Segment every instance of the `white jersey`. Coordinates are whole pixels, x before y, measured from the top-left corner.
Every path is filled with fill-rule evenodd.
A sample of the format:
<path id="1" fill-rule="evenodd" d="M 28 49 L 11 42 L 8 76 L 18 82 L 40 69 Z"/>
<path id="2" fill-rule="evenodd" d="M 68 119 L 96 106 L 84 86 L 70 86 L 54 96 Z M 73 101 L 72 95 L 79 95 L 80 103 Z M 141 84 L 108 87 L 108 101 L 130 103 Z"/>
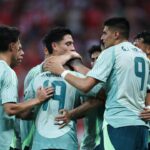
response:
<path id="1" fill-rule="evenodd" d="M 107 94 L 105 114 L 104 113 L 104 118 L 108 123 L 114 127 L 128 126 L 131 125 L 146 125 L 146 123 L 139 117 L 139 113 L 142 111 L 145 106 L 145 99 L 147 92 L 149 72 L 149 65 L 150 67 L 149 61 L 145 54 L 139 49 L 130 43 L 128 42 L 124 42 L 117 45 L 111 47 L 102 52 L 91 71 L 89 71 L 88 76 L 90 76 L 106 83 L 106 90 Z"/>
<path id="2" fill-rule="evenodd" d="M 5 61 L 0 61 L 0 150 L 9 150 L 11 143 L 13 139 L 14 133 L 14 126 L 15 116 L 11 116 L 11 117 L 6 114 L 4 110 L 3 105 L 6 103 L 12 102 L 16 103 L 18 100 L 18 82 L 16 74 L 7 64 Z"/>
<path id="3" fill-rule="evenodd" d="M 50 99 L 44 103 L 43 103 L 39 109 L 36 119 L 35 126 L 36 124 L 36 131 L 34 136 L 32 149 L 34 150 L 47 149 L 51 148 L 56 149 L 78 150 L 78 145 L 76 131 L 75 121 L 71 121 L 67 126 L 61 129 L 59 129 L 59 125 L 56 125 L 54 119 L 56 115 L 58 115 L 60 109 L 65 109 L 70 110 L 74 108 L 80 96 L 79 91 L 74 87 L 69 84 L 69 83 L 59 76 L 57 76 L 49 72 L 45 72 L 38 75 L 29 86 L 26 94 L 31 98 L 35 97 L 35 92 L 40 86 L 44 87 L 53 86 L 55 90 L 54 96 Z M 75 72 L 71 72 L 74 74 L 78 76 L 82 77 L 84 76 L 80 74 Z"/>

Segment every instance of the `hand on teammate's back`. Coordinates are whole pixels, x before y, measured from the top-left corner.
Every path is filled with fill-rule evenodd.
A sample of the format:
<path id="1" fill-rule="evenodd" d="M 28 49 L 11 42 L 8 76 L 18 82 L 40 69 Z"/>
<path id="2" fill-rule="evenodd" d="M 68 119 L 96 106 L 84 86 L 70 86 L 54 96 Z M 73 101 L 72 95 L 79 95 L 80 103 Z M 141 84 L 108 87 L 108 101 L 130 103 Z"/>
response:
<path id="1" fill-rule="evenodd" d="M 141 112 L 140 116 L 143 120 L 148 121 L 150 121 L 150 109 L 148 108 L 143 108 L 145 109 Z"/>
<path id="2" fill-rule="evenodd" d="M 38 98 L 40 103 L 43 102 L 49 98 L 53 96 L 54 91 L 55 90 L 51 87 L 44 88 L 40 87 L 37 89 L 37 98 Z"/>
<path id="3" fill-rule="evenodd" d="M 71 119 L 71 117 L 68 110 L 63 109 L 61 110 L 60 110 L 58 115 L 55 117 L 55 121 L 59 123 L 61 122 L 62 123 L 58 125 L 61 125 L 59 127 L 60 129 L 67 125 L 70 121 Z"/>

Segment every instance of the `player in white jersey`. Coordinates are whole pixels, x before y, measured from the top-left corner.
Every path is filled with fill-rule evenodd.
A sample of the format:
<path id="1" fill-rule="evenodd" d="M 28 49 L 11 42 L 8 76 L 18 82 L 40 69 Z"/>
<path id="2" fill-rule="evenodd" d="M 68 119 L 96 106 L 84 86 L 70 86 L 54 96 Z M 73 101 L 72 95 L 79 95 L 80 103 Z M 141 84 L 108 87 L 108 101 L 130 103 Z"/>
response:
<path id="1" fill-rule="evenodd" d="M 34 116 L 32 116 L 32 118 L 28 120 L 20 120 L 20 132 L 21 144 L 22 150 L 27 150 L 31 148 L 32 141 L 34 130 L 35 132 L 34 120 Z M 38 74 L 42 73 L 42 63 L 32 68 L 28 73 L 25 79 L 24 84 L 24 99 L 25 101 L 29 99 L 28 98 L 26 92 L 28 87 L 31 82 Z"/>
<path id="2" fill-rule="evenodd" d="M 60 27 L 62 28 L 55 28 L 50 31 L 45 37 L 43 41 L 46 48 L 44 52 L 45 52 L 45 56 L 46 54 L 51 55 L 59 55 L 63 54 L 68 51 L 71 52 L 75 51 L 71 30 L 64 28 Z M 70 132 L 66 135 L 65 135 L 61 138 L 55 138 L 55 136 L 50 134 L 50 138 L 46 140 L 46 137 L 42 136 L 45 132 L 45 131 L 40 132 L 40 134 L 39 135 L 39 131 L 37 127 L 37 124 L 43 123 L 37 119 L 39 118 L 36 118 L 36 133 L 34 137 L 32 150 L 33 149 L 54 149 L 52 148 L 61 149 L 67 149 L 67 146 L 69 149 L 69 146 L 64 143 L 64 140 L 67 140 L 67 142 L 71 142 L 70 145 L 71 148 L 76 149 L 77 149 L 78 145 L 76 137 L 76 134 L 74 128 L 72 128 L 71 132 Z M 31 98 L 32 96 L 34 97 L 31 92 L 32 88 L 31 90 L 29 89 L 31 86 L 29 82 L 27 81 L 32 82 L 33 76 L 37 76 L 41 71 L 42 65 L 40 65 L 30 71 L 28 75 L 28 79 L 27 77 L 25 81 L 25 86 L 26 90 L 25 93 L 25 97 Z M 68 95 L 68 91 L 67 94 L 68 99 L 70 94 L 72 93 L 72 98 L 74 99 L 75 94 L 73 94 L 71 91 L 72 88 L 68 87 L 70 88 L 67 87 L 67 89 L 70 89 Z M 65 100 L 64 99 L 63 95 L 66 93 L 61 93 L 60 97 L 58 99 L 61 103 L 61 99 Z M 37 85 L 39 83 L 43 85 L 45 78 L 43 78 L 41 82 L 36 80 Z M 61 89 L 58 85 L 58 93 L 62 91 L 60 90 L 65 90 L 65 88 Z M 53 131 L 54 130 L 50 128 L 47 132 L 49 131 L 49 133 Z M 52 113 L 46 111 L 47 115 L 49 115 Z M 53 78 L 49 77 L 50 82 L 52 80 L 53 82 Z M 53 133 L 59 134 L 59 130 Z M 38 114 L 42 114 L 42 112 L 40 110 Z M 73 105 L 70 105 L 69 107 L 73 108 Z M 60 85 L 63 84 L 63 82 L 60 82 Z M 58 79 L 56 78 L 60 79 L 57 77 L 54 78 Z M 55 83 L 54 81 L 54 85 L 55 87 Z M 55 109 L 57 110 L 57 106 Z M 46 117 L 48 120 L 48 116 Z M 41 141 L 37 143 L 37 141 Z M 45 107 L 45 106 L 46 105 L 42 106 Z M 72 138 L 72 139 L 70 138 L 71 136 Z"/>
<path id="3" fill-rule="evenodd" d="M 150 32 L 148 31 L 144 31 L 139 33 L 135 36 L 133 44 L 143 50 L 146 54 L 149 59 L 150 59 Z"/>
<path id="4" fill-rule="evenodd" d="M 150 59 L 150 32 L 146 31 L 144 31 L 139 33 L 135 36 L 134 41 L 134 45 L 142 49 L 146 54 L 149 59 Z M 140 115 L 142 119 L 146 120 L 144 121 L 149 121 L 150 119 L 150 109 L 146 107 L 141 113 L 141 115 Z M 149 146 L 148 146 L 150 150 L 150 132 L 149 133 L 149 144 L 148 144 Z M 149 95 L 146 97 L 147 100 L 150 99 L 150 97 L 148 97 Z M 148 102 L 147 105 L 150 105 Z"/>
<path id="5" fill-rule="evenodd" d="M 150 32 L 148 31 L 144 31 L 139 33 L 135 36 L 133 44 L 138 47 L 142 49 L 146 54 L 149 59 L 150 59 Z M 145 108 L 143 112 L 141 114 L 142 119 L 146 119 L 144 120 L 149 121 L 150 119 L 150 114 L 149 116 L 150 110 L 146 108 Z M 150 99 L 150 97 L 147 97 L 147 99 Z M 147 105 L 150 105 L 148 102 Z"/>
<path id="6" fill-rule="evenodd" d="M 100 82 L 106 84 L 106 90 L 107 96 L 106 100 L 104 118 L 102 138 L 101 144 L 99 149 L 112 150 L 144 150 L 148 148 L 148 129 L 145 121 L 144 121 L 138 116 L 145 106 L 145 101 L 146 95 L 150 95 L 147 93 L 147 89 L 149 86 L 149 69 L 150 65 L 148 59 L 141 49 L 136 47 L 127 41 L 129 36 L 129 25 L 128 21 L 124 18 L 112 18 L 105 21 L 103 31 L 101 38 L 104 44 L 105 50 L 101 54 L 97 60 L 93 68 L 88 73 L 86 78 L 82 79 L 74 76 L 67 72 L 63 67 L 60 60 L 58 61 L 59 57 L 52 57 L 51 62 L 49 67 L 53 73 L 60 75 L 77 88 L 85 92 L 89 91 L 95 85 Z"/>
<path id="7" fill-rule="evenodd" d="M 59 76 L 54 75 L 49 72 L 45 72 L 43 73 L 38 75 L 28 88 L 29 94 L 34 97 L 34 92 L 35 94 L 36 88 L 40 85 L 45 87 L 52 85 L 55 89 L 55 93 L 53 98 L 48 101 L 48 103 L 42 104 L 40 108 L 37 115 L 35 124 L 36 128 L 34 136 L 32 148 L 33 150 L 50 149 L 59 149 L 68 150 L 72 149 L 73 150 L 77 150 L 78 148 L 78 143 L 77 139 L 76 130 L 75 120 L 70 122 L 67 126 L 61 129 L 59 129 L 59 122 L 55 122 L 54 118 L 57 114 L 58 115 L 60 109 L 65 109 L 69 110 L 74 108 L 75 104 L 80 97 L 78 96 L 80 96 L 78 92 L 74 87 L 67 83 L 64 79 Z"/>
<path id="8" fill-rule="evenodd" d="M 0 150 L 9 150 L 12 140 L 13 140 L 14 128 L 15 115 L 19 117 L 22 117 L 26 114 L 22 114 L 25 112 L 23 111 L 28 111 L 34 106 L 39 104 L 51 96 L 51 89 L 47 88 L 46 90 L 44 89 L 38 89 L 37 95 L 35 99 L 31 100 L 30 102 L 18 103 L 18 84 L 17 77 L 15 73 L 12 69 L 22 61 L 24 53 L 22 49 L 22 47 L 19 38 L 20 33 L 18 29 L 14 27 L 12 27 L 1 25 L 0 28 L 0 69 L 1 67 L 0 74 L 0 125 Z"/>

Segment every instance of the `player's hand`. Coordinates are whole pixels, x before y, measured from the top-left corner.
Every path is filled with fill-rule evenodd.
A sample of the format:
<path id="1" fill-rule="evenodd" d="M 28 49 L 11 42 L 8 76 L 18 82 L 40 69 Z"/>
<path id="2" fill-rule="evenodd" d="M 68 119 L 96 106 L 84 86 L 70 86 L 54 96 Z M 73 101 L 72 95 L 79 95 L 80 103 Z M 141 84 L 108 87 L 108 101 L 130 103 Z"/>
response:
<path id="1" fill-rule="evenodd" d="M 64 109 L 63 109 L 59 111 L 59 115 L 58 115 L 55 117 L 55 120 L 56 122 L 60 123 L 59 125 L 59 129 L 63 128 L 64 126 L 66 126 L 70 121 L 71 120 L 70 114 L 69 114 L 69 111 Z M 61 123 L 60 122 L 61 122 Z"/>
<path id="2" fill-rule="evenodd" d="M 68 52 L 64 55 L 70 55 L 72 57 L 69 59 L 76 59 L 74 58 L 78 59 L 81 59 L 82 61 L 82 58 L 80 54 L 75 51 L 72 51 Z M 67 61 L 68 61 L 68 60 L 67 59 Z"/>
<path id="3" fill-rule="evenodd" d="M 39 87 L 37 90 L 37 97 L 40 103 L 43 102 L 53 96 L 54 90 L 52 87 L 48 87 L 46 88 Z"/>
<path id="4" fill-rule="evenodd" d="M 144 108 L 144 110 L 140 113 L 140 117 L 144 120 L 146 121 L 150 121 L 150 109 L 146 108 Z"/>
<path id="5" fill-rule="evenodd" d="M 81 58 L 81 56 L 75 51 L 72 51 L 68 52 L 62 55 L 56 56 L 51 56 L 46 59 L 43 64 L 43 67 L 44 71 L 49 71 L 55 74 L 59 74 L 58 75 L 62 73 L 64 63 L 65 64 L 67 64 L 65 63 L 71 59 L 76 58 L 82 59 Z"/>
<path id="6" fill-rule="evenodd" d="M 60 75 L 64 70 L 62 63 L 60 59 L 62 59 L 58 56 L 51 56 L 45 60 L 43 66 L 44 71 L 49 71 L 57 75 Z"/>

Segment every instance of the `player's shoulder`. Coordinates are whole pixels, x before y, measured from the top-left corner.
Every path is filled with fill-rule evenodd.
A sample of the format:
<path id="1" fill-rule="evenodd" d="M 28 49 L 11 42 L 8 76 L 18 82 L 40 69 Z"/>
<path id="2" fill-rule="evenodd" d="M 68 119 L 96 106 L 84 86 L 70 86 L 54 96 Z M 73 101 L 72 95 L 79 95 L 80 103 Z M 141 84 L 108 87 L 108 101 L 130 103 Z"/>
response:
<path id="1" fill-rule="evenodd" d="M 34 79 L 34 81 L 40 81 L 46 79 L 50 77 L 54 77 L 52 76 L 56 77 L 57 76 L 52 73 L 48 71 L 44 71 L 46 72 L 40 72 Z"/>
<path id="2" fill-rule="evenodd" d="M 9 65 L 8 67 L 8 65 L 5 61 L 1 60 L 0 60 L 0 64 L 1 70 L 4 69 L 11 69 Z"/>
<path id="3" fill-rule="evenodd" d="M 42 72 L 42 64 L 40 64 L 30 69 L 27 75 L 34 74 L 41 72 Z"/>
<path id="4" fill-rule="evenodd" d="M 40 64 L 36 66 L 31 69 L 30 69 L 25 78 L 24 85 L 24 89 L 26 89 L 31 81 L 40 73 L 42 72 L 42 64 Z"/>
<path id="5" fill-rule="evenodd" d="M 1 74 L 4 73 L 8 73 L 10 76 L 10 74 L 14 74 L 15 73 L 13 69 L 11 68 L 10 67 L 5 61 L 1 60 L 0 61 L 0 70 Z"/>

